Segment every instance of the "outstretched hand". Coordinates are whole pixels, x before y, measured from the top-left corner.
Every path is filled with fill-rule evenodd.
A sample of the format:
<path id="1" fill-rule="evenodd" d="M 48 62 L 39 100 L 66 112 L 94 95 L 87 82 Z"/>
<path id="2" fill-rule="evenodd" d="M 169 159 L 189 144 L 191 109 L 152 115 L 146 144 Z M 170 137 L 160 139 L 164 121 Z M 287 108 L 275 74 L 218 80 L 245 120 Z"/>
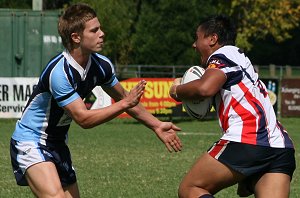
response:
<path id="1" fill-rule="evenodd" d="M 177 135 L 176 132 L 181 130 L 180 128 L 175 125 L 171 122 L 161 122 L 161 123 L 157 129 L 155 131 L 157 135 L 160 139 L 165 145 L 169 151 L 170 152 L 172 152 L 174 150 L 176 152 L 181 151 L 182 147 L 181 141 Z"/>

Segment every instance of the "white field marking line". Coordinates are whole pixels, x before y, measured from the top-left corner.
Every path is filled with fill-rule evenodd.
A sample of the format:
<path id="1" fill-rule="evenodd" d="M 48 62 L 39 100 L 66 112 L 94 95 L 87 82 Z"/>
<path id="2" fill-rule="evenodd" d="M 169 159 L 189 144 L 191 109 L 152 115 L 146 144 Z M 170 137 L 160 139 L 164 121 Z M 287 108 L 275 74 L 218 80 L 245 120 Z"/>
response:
<path id="1" fill-rule="evenodd" d="M 198 135 L 213 136 L 217 136 L 220 134 L 213 132 L 210 133 L 206 132 L 197 132 L 187 131 L 185 132 L 177 132 L 178 135 Z"/>

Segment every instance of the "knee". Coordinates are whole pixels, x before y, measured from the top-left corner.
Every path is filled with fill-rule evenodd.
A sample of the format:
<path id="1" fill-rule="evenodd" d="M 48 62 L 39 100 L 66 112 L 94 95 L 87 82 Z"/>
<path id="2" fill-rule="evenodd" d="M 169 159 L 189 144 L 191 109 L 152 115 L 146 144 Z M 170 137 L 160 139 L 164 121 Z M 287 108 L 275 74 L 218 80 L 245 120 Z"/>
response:
<path id="1" fill-rule="evenodd" d="M 48 190 L 38 191 L 33 191 L 33 193 L 34 193 L 36 197 L 44 197 L 59 198 L 65 198 L 65 194 L 63 190 L 64 189 L 46 189 Z"/>
<path id="2" fill-rule="evenodd" d="M 188 184 L 184 182 L 183 182 L 179 185 L 178 192 L 178 197 L 180 198 L 184 198 L 199 197 L 201 195 L 206 195 L 210 194 L 210 192 L 204 188 L 203 188 L 199 186 Z"/>
<path id="3" fill-rule="evenodd" d="M 186 183 L 181 183 L 178 189 L 178 197 L 181 198 L 186 198 L 195 197 L 195 195 L 202 191 L 202 189 L 198 187 L 192 185 L 184 184 Z"/>
<path id="4" fill-rule="evenodd" d="M 179 185 L 178 192 L 178 197 L 181 198 L 187 198 L 188 197 L 188 193 L 189 191 L 188 186 L 187 186 L 182 183 Z"/>

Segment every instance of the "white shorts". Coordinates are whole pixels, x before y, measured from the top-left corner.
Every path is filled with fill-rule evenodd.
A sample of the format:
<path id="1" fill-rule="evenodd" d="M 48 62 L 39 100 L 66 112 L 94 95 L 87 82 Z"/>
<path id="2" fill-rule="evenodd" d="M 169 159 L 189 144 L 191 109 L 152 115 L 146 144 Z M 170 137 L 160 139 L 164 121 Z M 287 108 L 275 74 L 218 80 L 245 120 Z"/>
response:
<path id="1" fill-rule="evenodd" d="M 36 142 L 30 141 L 26 141 L 22 142 L 11 139 L 10 149 L 11 157 L 11 161 L 13 169 L 14 174 L 18 185 L 27 186 L 28 184 L 25 177 L 25 173 L 28 168 L 33 165 L 42 162 L 50 161 L 54 163 L 57 169 L 58 174 L 60 178 L 62 186 L 67 186 L 76 182 L 76 176 L 75 171 L 73 167 L 69 150 L 66 144 L 62 143 L 57 144 L 49 146 L 46 146 Z"/>

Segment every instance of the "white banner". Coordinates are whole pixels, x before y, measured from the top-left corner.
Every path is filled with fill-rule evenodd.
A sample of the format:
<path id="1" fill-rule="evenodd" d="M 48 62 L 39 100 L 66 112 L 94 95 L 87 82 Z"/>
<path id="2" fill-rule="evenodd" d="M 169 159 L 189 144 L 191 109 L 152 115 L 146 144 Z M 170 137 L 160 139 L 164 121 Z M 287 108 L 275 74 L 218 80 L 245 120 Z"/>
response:
<path id="1" fill-rule="evenodd" d="M 38 82 L 38 78 L 36 77 L 31 78 L 27 77 L 0 77 L 0 118 L 20 118 L 27 102 L 32 94 L 34 88 Z M 92 91 L 96 99 L 90 102 L 91 109 L 100 108 L 111 105 L 111 98 L 103 91 L 101 87 L 97 87 Z"/>
<path id="2" fill-rule="evenodd" d="M 108 106 L 112 104 L 112 100 L 110 96 L 99 86 L 98 86 L 93 89 L 91 94 L 87 96 L 84 100 L 85 103 L 87 108 L 90 109 L 95 109 L 102 108 Z"/>
<path id="3" fill-rule="evenodd" d="M 38 82 L 38 78 L 25 78 L 19 77 L 11 78 L 1 77 L 0 80 L 0 118 L 19 118 L 21 115 L 29 98 L 32 93 L 34 88 Z"/>

